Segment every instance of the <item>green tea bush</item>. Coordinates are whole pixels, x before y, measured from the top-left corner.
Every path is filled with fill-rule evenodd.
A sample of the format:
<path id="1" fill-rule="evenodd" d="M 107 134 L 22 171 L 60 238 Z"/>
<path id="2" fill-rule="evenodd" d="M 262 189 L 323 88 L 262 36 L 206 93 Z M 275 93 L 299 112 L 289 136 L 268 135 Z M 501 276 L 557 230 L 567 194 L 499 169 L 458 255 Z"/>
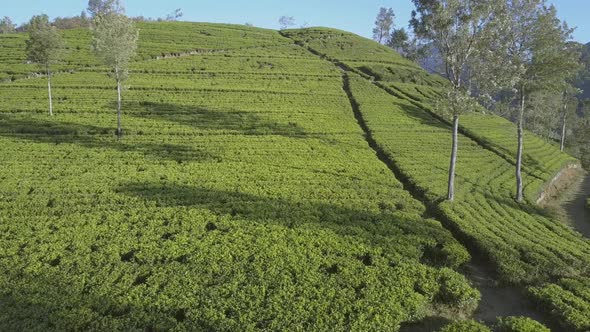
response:
<path id="1" fill-rule="evenodd" d="M 405 99 L 425 110 L 443 116 L 442 105 L 438 105 L 439 98 L 444 98 L 444 88 L 447 82 L 438 75 L 431 75 L 413 63 L 401 60 L 398 54 L 390 50 L 384 50 L 381 45 L 359 38 L 353 34 L 331 29 L 313 29 L 287 31 L 285 35 L 311 48 L 316 52 L 345 65 L 356 73 L 370 77 Z M 539 195 L 540 188 L 565 166 L 578 162 L 572 157 L 559 151 L 558 146 L 528 132 L 525 136 L 525 157 L 524 169 L 533 177 L 526 189 L 528 199 L 534 203 Z M 460 125 L 462 132 L 506 159 L 515 162 L 516 150 L 516 125 L 501 117 L 481 112 L 472 112 L 461 117 Z"/>
<path id="2" fill-rule="evenodd" d="M 526 317 L 504 317 L 499 319 L 495 329 L 499 332 L 550 332 L 550 330 L 542 324 L 530 318 Z"/>
<path id="3" fill-rule="evenodd" d="M 588 313 L 590 312 L 590 278 L 584 277 L 579 277 L 575 278 L 563 278 L 558 282 L 535 287 L 530 287 L 529 291 L 533 297 L 537 299 L 543 307 L 557 319 L 562 325 L 570 330 L 579 331 L 587 331 L 590 327 L 590 318 Z"/>
<path id="4" fill-rule="evenodd" d="M 477 308 L 480 299 L 480 295 L 478 291 L 467 286 L 465 278 L 462 276 L 456 274 L 453 270 L 443 269 L 439 277 L 440 289 L 436 296 L 440 302 L 449 304 L 462 312 L 471 313 Z"/>
<path id="5" fill-rule="evenodd" d="M 358 36 L 351 33 L 334 29 L 324 28 L 306 28 L 308 29 L 283 30 L 281 33 L 285 36 L 292 39 L 298 43 L 317 51 L 330 58 L 342 61 L 375 62 L 390 64 L 399 64 L 413 68 L 419 68 L 416 64 L 405 59 L 390 48 L 384 45 L 380 45 L 370 40 Z"/>

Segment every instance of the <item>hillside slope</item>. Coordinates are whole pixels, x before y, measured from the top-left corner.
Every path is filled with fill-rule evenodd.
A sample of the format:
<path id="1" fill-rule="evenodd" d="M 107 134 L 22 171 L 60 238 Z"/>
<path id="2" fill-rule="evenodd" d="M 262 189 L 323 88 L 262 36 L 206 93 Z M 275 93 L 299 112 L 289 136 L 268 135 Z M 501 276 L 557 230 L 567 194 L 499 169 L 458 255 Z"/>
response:
<path id="1" fill-rule="evenodd" d="M 484 254 L 505 281 L 525 286 L 568 327 L 586 329 L 587 284 L 590 262 L 590 242 L 547 217 L 531 204 L 517 205 L 512 199 L 511 124 L 493 116 L 491 120 L 476 114 L 465 117 L 458 168 L 457 204 L 439 203 L 445 188 L 449 126 L 435 110 L 444 82 L 388 49 L 355 35 L 331 29 L 308 29 L 279 32 L 242 26 L 188 23 L 142 23 L 140 46 L 124 96 L 123 141 L 114 140 L 114 83 L 90 52 L 88 30 L 64 31 L 71 51 L 54 78 L 56 117 L 46 116 L 45 78 L 29 78 L 37 67 L 24 63 L 23 35 L 0 36 L 1 75 L 11 80 L 0 84 L 0 161 L 6 170 L 0 177 L 0 268 L 1 330 L 60 330 L 67 329 L 134 330 L 198 329 L 207 330 L 397 330 L 402 323 L 444 313 L 467 317 L 477 305 L 479 294 L 457 270 L 471 258 L 452 233 L 473 251 Z M 546 181 L 573 159 L 529 134 L 525 173 L 528 198 L 532 200 Z"/>
<path id="2" fill-rule="evenodd" d="M 436 96 L 440 94 L 440 79 L 430 76 L 396 58 L 394 53 L 387 62 L 384 48 L 375 44 L 372 52 L 364 49 L 365 41 L 345 44 L 339 40 L 355 40 L 353 35 L 339 31 L 322 29 L 304 29 L 285 33 L 315 54 L 329 59 L 349 72 L 351 93 L 368 128 L 377 143 L 399 170 L 401 175 L 413 190 L 415 196 L 422 197 L 426 204 L 430 204 L 447 227 L 455 232 L 473 250 L 484 254 L 494 266 L 504 281 L 528 287 L 531 294 L 568 329 L 585 330 L 590 327 L 590 300 L 587 296 L 590 287 L 586 281 L 590 273 L 590 241 L 550 218 L 534 205 L 540 190 L 564 165 L 577 162 L 571 157 L 558 151 L 556 146 L 544 142 L 530 133 L 526 135 L 525 179 L 529 204 L 518 204 L 513 200 L 514 144 L 514 125 L 498 117 L 473 113 L 463 118 L 457 174 L 458 197 L 455 203 L 444 202 L 450 135 L 449 122 L 435 110 Z M 399 67 L 401 71 L 414 71 L 416 79 L 410 84 L 396 76 Z M 349 59 L 356 50 L 363 50 L 353 62 Z M 558 285 L 545 283 L 558 280 Z"/>
<path id="3" fill-rule="evenodd" d="M 46 116 L 45 78 L 20 79 L 0 85 L 0 144 L 4 150 L 0 158 L 4 171 L 0 178 L 1 290 L 0 330 L 171 330 L 286 330 L 396 330 L 403 321 L 417 320 L 435 309 L 469 314 L 476 306 L 479 295 L 455 269 L 470 258 L 467 252 L 438 221 L 429 218 L 424 205 L 411 196 L 369 147 L 352 113 L 339 70 L 273 31 L 233 26 L 179 23 L 143 25 L 140 49 L 124 96 L 123 141 L 113 139 L 113 82 L 86 51 L 80 51 L 79 63 L 67 63 L 54 79 L 56 117 Z M 74 44 L 89 45 L 88 34 L 73 31 Z M 167 50 L 179 57 L 143 60 L 142 54 L 161 55 Z M 22 64 L 22 76 L 32 67 Z"/>

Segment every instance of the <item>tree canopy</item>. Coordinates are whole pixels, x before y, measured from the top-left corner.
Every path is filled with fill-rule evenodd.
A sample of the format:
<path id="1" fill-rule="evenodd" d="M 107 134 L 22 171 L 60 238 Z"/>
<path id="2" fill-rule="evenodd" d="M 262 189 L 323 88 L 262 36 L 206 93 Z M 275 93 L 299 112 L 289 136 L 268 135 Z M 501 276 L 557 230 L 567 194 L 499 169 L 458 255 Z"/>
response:
<path id="1" fill-rule="evenodd" d="M 295 25 L 295 18 L 291 16 L 283 16 L 279 18 L 280 29 L 283 30 L 291 27 Z"/>
<path id="2" fill-rule="evenodd" d="M 93 49 L 98 57 L 107 65 L 121 72 L 119 74 L 125 74 L 130 60 L 135 54 L 137 46 L 138 36 L 138 32 L 134 25 L 133 21 L 122 14 L 114 13 L 101 15 L 94 18 L 93 27 Z"/>
<path id="3" fill-rule="evenodd" d="M 455 167 L 457 157 L 459 116 L 473 108 L 474 104 L 471 94 L 464 81 L 465 76 L 469 76 L 468 69 L 473 60 L 486 50 L 488 43 L 497 32 L 497 26 L 493 23 L 499 14 L 499 0 L 487 0 L 473 1 L 451 0 L 432 1 L 428 0 L 413 0 L 416 9 L 412 14 L 411 25 L 417 38 L 426 44 L 430 44 L 440 52 L 445 70 L 445 76 L 450 83 L 451 88 L 448 92 L 446 104 L 444 108 L 451 113 L 453 121 L 453 127 L 451 159 L 449 170 L 448 193 L 447 199 L 454 200 L 454 189 Z"/>
<path id="4" fill-rule="evenodd" d="M 378 14 L 375 22 L 375 26 L 373 30 L 373 39 L 380 43 L 386 43 L 389 41 L 394 23 L 395 15 L 392 8 L 388 9 L 384 7 L 381 7 Z"/>
<path id="5" fill-rule="evenodd" d="M 62 55 L 65 45 L 59 33 L 58 29 L 50 24 L 49 19 L 47 15 L 39 15 L 32 18 L 29 23 L 29 39 L 26 43 L 26 47 L 27 59 L 32 62 L 45 66 L 50 65 L 58 60 Z"/>
<path id="6" fill-rule="evenodd" d="M 6 16 L 1 19 L 0 20 L 0 34 L 4 34 L 13 33 L 16 31 L 16 25 L 13 23 L 11 18 L 7 16 Z"/>
<path id="7" fill-rule="evenodd" d="M 120 0 L 89 0 L 88 5 L 87 12 L 93 17 L 97 17 L 95 16 L 110 14 L 114 13 L 121 14 L 124 12 L 124 8 Z"/>

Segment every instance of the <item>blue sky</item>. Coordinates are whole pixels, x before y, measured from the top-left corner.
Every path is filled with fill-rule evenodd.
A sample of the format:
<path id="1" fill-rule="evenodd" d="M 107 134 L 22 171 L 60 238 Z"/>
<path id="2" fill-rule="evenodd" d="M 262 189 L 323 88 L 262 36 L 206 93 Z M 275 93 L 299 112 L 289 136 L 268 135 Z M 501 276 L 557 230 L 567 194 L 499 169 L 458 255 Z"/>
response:
<path id="1" fill-rule="evenodd" d="M 367 37 L 371 36 L 372 25 L 379 7 L 392 7 L 397 15 L 397 27 L 406 26 L 413 6 L 411 0 L 253 0 L 247 1 L 229 0 L 124 0 L 128 15 L 132 16 L 161 17 L 177 8 L 182 8 L 184 16 L 181 20 L 243 24 L 247 22 L 259 27 L 278 28 L 278 18 L 283 15 L 294 16 L 299 26 L 306 23 L 310 26 L 328 26 L 353 32 Z M 34 14 L 44 13 L 52 17 L 77 15 L 86 8 L 87 0 L 3 0 L 1 16 L 11 16 L 15 22 L 21 23 L 26 21 Z M 590 42 L 590 21 L 586 18 L 590 10 L 590 0 L 549 0 L 557 7 L 560 17 L 577 28 L 574 35 L 576 40 L 585 43 Z"/>

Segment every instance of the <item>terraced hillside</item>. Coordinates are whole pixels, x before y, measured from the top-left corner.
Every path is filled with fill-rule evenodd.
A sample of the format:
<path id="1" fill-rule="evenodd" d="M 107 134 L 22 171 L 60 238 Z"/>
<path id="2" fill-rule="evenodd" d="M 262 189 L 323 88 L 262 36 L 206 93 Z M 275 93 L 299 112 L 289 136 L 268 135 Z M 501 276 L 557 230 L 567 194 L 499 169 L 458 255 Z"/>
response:
<path id="1" fill-rule="evenodd" d="M 1 266 L 0 285 L 0 325 L 2 330 L 121 330 L 140 329 L 267 330 L 397 329 L 402 321 L 419 319 L 432 311 L 444 309 L 468 314 L 477 304 L 479 294 L 454 269 L 470 258 L 466 250 L 435 220 L 428 218 L 424 205 L 408 193 L 367 145 L 342 86 L 341 71 L 273 31 L 206 24 L 155 25 L 142 39 L 140 54 L 166 47 L 154 45 L 175 35 L 203 36 L 176 48 L 176 52 L 200 49 L 200 53 L 184 57 L 135 61 L 125 97 L 124 139 L 118 143 L 113 136 L 113 83 L 101 68 L 82 65 L 54 77 L 56 117 L 47 117 L 44 78 L 23 79 L 0 85 L 0 135 L 2 172 L 0 191 Z M 87 35 L 76 33 L 78 44 L 88 43 Z"/>
<path id="2" fill-rule="evenodd" d="M 479 294 L 458 271 L 471 257 L 454 235 L 472 250 L 486 254 L 504 280 L 531 288 L 531 293 L 568 328 L 587 329 L 588 286 L 590 242 L 547 217 L 530 204 L 518 205 L 511 198 L 513 188 L 509 124 L 493 118 L 499 129 L 479 124 L 483 116 L 473 115 L 464 124 L 458 168 L 458 203 L 439 203 L 445 187 L 449 129 L 432 104 L 445 84 L 386 48 L 351 34 L 329 29 L 309 29 L 280 32 L 240 26 L 187 23 L 141 24 L 140 46 L 124 96 L 123 141 L 115 140 L 114 84 L 89 51 L 89 31 L 81 30 L 64 31 L 71 52 L 53 80 L 56 117 L 46 116 L 45 78 L 30 76 L 38 69 L 24 62 L 24 35 L 0 35 L 0 76 L 11 79 L 0 85 L 0 161 L 5 171 L 0 176 L 0 292 L 0 330 L 361 330 L 397 330 L 403 322 L 416 321 L 430 315 L 469 316 L 477 306 Z M 530 135 L 539 144 L 528 152 L 525 168 L 529 199 L 571 158 Z"/>
<path id="3" fill-rule="evenodd" d="M 454 204 L 442 201 L 446 191 L 448 148 L 450 144 L 450 128 L 447 121 L 436 112 L 436 95 L 442 86 L 439 79 L 416 74 L 417 79 L 410 84 L 394 75 L 398 66 L 410 71 L 411 66 L 394 57 L 388 62 L 374 54 L 386 53 L 380 46 L 374 46 L 375 52 L 363 52 L 359 55 L 362 65 L 350 60 L 350 52 L 357 47 L 355 43 L 343 44 L 338 40 L 354 38 L 349 34 L 333 30 L 309 29 L 290 32 L 286 34 L 316 54 L 327 58 L 346 69 L 350 78 L 350 89 L 361 116 L 377 145 L 396 167 L 400 175 L 416 195 L 432 206 L 443 222 L 477 252 L 482 252 L 496 268 L 503 281 L 528 286 L 531 294 L 567 328 L 585 330 L 589 329 L 590 309 L 587 294 L 590 288 L 586 278 L 590 273 L 590 241 L 552 220 L 532 204 L 517 204 L 513 199 L 513 138 L 514 126 L 501 118 L 472 113 L 463 121 L 457 174 L 458 198 Z M 570 157 L 561 153 L 553 146 L 528 133 L 526 142 L 525 179 L 529 202 L 534 202 L 540 189 L 567 163 L 576 162 Z M 366 78 L 368 71 L 377 82 L 373 83 Z M 560 280 L 558 284 L 565 287 L 545 283 Z M 386 70 L 390 74 L 373 75 Z"/>
<path id="4" fill-rule="evenodd" d="M 282 37 L 276 33 L 269 33 L 265 30 L 253 28 L 248 29 L 238 26 L 220 24 L 214 25 L 196 25 L 192 23 L 180 22 L 159 22 L 158 24 L 148 23 L 138 23 L 138 28 L 141 32 L 136 60 L 146 60 L 171 56 L 207 52 L 222 52 L 232 49 L 257 48 L 281 44 Z M 25 43 L 28 37 L 26 34 L 11 34 L 2 36 L 2 43 L 0 47 L 0 79 L 17 79 L 29 76 L 30 73 L 38 72 L 39 70 L 36 66 L 25 61 Z M 66 44 L 65 60 L 55 67 L 63 71 L 85 68 L 97 68 L 100 63 L 92 54 L 90 46 L 91 31 L 87 29 L 74 29 L 61 31 Z"/>
<path id="5" fill-rule="evenodd" d="M 393 95 L 429 112 L 445 122 L 442 106 L 438 102 L 444 95 L 445 80 L 435 75 L 429 75 L 416 64 L 403 58 L 388 48 L 360 38 L 352 34 L 337 30 L 320 28 L 301 30 L 289 32 L 289 36 L 302 45 L 340 65 L 348 70 L 376 83 L 380 87 Z M 516 148 L 516 127 L 504 118 L 479 111 L 462 116 L 460 123 L 462 133 L 478 143 L 515 164 Z M 525 136 L 525 162 L 523 166 L 530 176 L 538 178 L 527 180 L 527 198 L 532 199 L 538 197 L 540 188 L 565 166 L 578 163 L 574 158 L 559 151 L 558 146 L 527 132 Z"/>

